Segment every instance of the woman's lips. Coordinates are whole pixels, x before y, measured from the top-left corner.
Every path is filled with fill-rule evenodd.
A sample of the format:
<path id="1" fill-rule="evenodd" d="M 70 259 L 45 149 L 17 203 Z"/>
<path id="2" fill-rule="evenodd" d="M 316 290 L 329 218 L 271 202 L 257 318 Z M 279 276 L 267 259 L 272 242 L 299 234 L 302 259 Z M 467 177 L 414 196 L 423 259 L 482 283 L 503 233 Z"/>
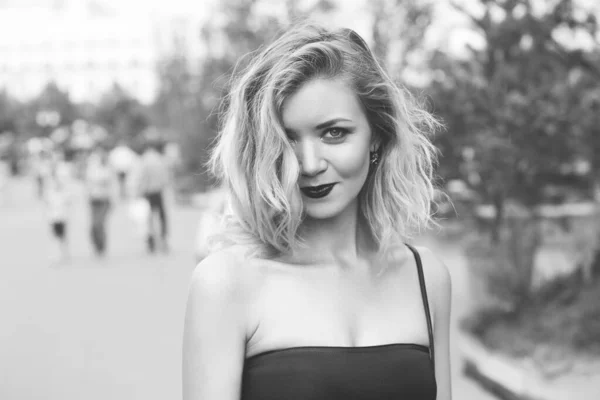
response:
<path id="1" fill-rule="evenodd" d="M 301 188 L 302 193 L 306 196 L 310 198 L 322 198 L 328 195 L 334 187 L 336 183 L 327 184 L 316 186 L 306 186 Z"/>

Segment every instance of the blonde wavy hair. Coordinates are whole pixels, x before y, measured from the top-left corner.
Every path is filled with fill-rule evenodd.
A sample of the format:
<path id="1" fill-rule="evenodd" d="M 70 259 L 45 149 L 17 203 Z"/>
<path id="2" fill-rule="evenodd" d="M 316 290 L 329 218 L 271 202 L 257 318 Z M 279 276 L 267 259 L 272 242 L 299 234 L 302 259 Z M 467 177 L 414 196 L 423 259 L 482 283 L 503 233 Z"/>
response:
<path id="1" fill-rule="evenodd" d="M 362 106 L 373 133 L 379 142 L 379 163 L 371 167 L 367 180 L 359 195 L 360 212 L 380 250 L 387 249 L 434 222 L 431 213 L 434 196 L 433 174 L 436 150 L 428 138 L 440 125 L 435 118 L 416 102 L 408 91 L 394 83 L 361 37 L 351 29 L 327 30 L 313 24 L 301 24 L 288 31 L 255 56 L 241 72 L 234 74 L 230 92 L 225 99 L 220 130 L 208 164 L 209 169 L 227 190 L 229 206 L 222 231 L 211 240 L 211 248 L 237 244 L 252 245 L 253 253 L 262 256 L 284 254 L 303 243 L 297 232 L 303 218 L 303 206 L 298 184 L 300 169 L 295 152 L 284 131 L 281 115 L 284 102 L 306 82 L 315 78 L 341 79 L 353 89 Z"/>

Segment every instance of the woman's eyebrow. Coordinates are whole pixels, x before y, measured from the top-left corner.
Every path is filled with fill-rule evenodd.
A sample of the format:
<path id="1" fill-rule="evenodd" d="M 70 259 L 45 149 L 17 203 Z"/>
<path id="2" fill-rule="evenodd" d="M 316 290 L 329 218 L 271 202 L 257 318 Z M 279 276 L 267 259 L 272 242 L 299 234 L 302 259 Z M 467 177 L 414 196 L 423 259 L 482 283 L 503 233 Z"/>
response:
<path id="1" fill-rule="evenodd" d="M 323 129 L 331 126 L 336 124 L 336 123 L 345 121 L 346 122 L 351 122 L 351 120 L 343 118 L 336 118 L 329 120 L 319 124 L 314 128 L 317 129 Z"/>
<path id="2" fill-rule="evenodd" d="M 340 122 L 352 122 L 352 120 L 344 118 L 335 118 L 321 123 L 315 126 L 315 129 L 318 130 L 324 129 L 332 126 Z M 295 134 L 295 131 L 292 129 L 284 126 L 284 131 L 288 134 Z"/>

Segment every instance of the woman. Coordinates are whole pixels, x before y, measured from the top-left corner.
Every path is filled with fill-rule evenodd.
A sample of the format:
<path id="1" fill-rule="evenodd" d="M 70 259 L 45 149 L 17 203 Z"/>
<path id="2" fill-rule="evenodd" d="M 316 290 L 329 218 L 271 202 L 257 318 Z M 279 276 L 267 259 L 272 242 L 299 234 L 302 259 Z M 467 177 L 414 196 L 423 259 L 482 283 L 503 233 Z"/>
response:
<path id="1" fill-rule="evenodd" d="M 68 230 L 70 211 L 73 205 L 73 192 L 70 179 L 70 175 L 63 164 L 60 163 L 58 157 L 50 165 L 50 169 L 49 174 L 45 181 L 44 197 L 46 206 L 46 212 L 51 228 L 52 234 L 55 239 L 56 244 L 54 254 L 56 263 L 64 262 L 69 259 L 68 236 Z"/>
<path id="2" fill-rule="evenodd" d="M 106 252 L 107 242 L 107 237 L 106 222 L 111 208 L 111 204 L 115 202 L 117 187 L 116 175 L 108 163 L 108 154 L 104 149 L 98 148 L 91 154 L 86 174 L 86 185 L 89 198 L 91 214 L 90 216 L 91 224 L 90 236 L 96 255 L 100 257 L 104 256 Z"/>
<path id="3" fill-rule="evenodd" d="M 413 231 L 431 222 L 433 147 L 426 137 L 437 125 L 432 116 L 409 101 L 408 94 L 394 85 L 359 35 L 348 29 L 330 31 L 314 26 L 301 26 L 283 35 L 254 59 L 232 88 L 219 138 L 211 159 L 211 168 L 228 190 L 229 211 L 223 234 L 217 238 L 220 246 L 199 264 L 192 277 L 186 314 L 183 355 L 183 391 L 185 400 L 324 399 L 393 399 L 446 400 L 451 398 L 449 354 L 450 279 L 446 268 L 428 249 L 410 247 L 402 242 Z"/>
<path id="4" fill-rule="evenodd" d="M 145 198 L 150 208 L 148 215 L 147 242 L 148 250 L 151 254 L 155 251 L 157 243 L 157 233 L 159 233 L 161 247 L 163 251 L 168 252 L 167 231 L 166 193 L 170 182 L 171 175 L 168 164 L 162 152 L 164 147 L 163 144 L 156 142 L 149 142 L 146 146 L 140 160 L 138 167 L 137 175 L 134 180 L 137 180 L 137 191 L 141 197 Z M 155 228 L 157 218 L 160 225 L 160 229 Z"/>

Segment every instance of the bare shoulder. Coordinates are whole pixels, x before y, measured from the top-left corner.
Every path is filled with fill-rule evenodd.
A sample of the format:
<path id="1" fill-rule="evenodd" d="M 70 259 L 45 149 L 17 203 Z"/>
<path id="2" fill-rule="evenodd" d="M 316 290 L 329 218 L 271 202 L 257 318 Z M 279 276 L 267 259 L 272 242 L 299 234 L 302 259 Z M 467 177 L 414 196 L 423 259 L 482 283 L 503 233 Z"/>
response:
<path id="1" fill-rule="evenodd" d="M 449 306 L 451 298 L 451 286 L 452 288 L 451 277 L 448 268 L 444 262 L 432 251 L 428 248 L 423 246 L 414 246 L 421 258 L 429 302 L 433 305 L 435 314 L 441 311 L 445 313 L 445 309 Z"/>
<path id="2" fill-rule="evenodd" d="M 428 248 L 423 246 L 415 246 L 415 248 L 418 252 L 422 261 L 423 269 L 427 287 L 437 291 L 441 290 L 445 291 L 450 290 L 451 284 L 451 279 L 448 268 L 444 262 L 432 251 Z"/>
<path id="3" fill-rule="evenodd" d="M 235 287 L 239 282 L 239 273 L 241 270 L 239 263 L 240 259 L 239 255 L 231 251 L 221 251 L 209 255 L 202 260 L 196 267 L 192 275 L 192 286 L 195 287 L 209 289 L 213 288 L 221 290 L 226 288 L 231 289 Z"/>
<path id="4" fill-rule="evenodd" d="M 214 399 L 239 399 L 246 339 L 249 331 L 248 316 L 249 298 L 252 286 L 249 278 L 252 268 L 248 268 L 244 253 L 231 249 L 227 249 L 210 255 L 200 262 L 193 272 L 190 285 L 184 327 L 183 350 L 183 390 L 185 399 L 209 398 Z"/>
<path id="5" fill-rule="evenodd" d="M 252 274 L 253 269 L 249 268 L 250 262 L 240 249 L 232 248 L 213 253 L 202 260 L 196 267 L 193 272 L 190 284 L 190 293 L 199 295 L 201 297 L 209 297 L 213 299 L 220 299 L 224 301 L 237 299 L 241 300 L 250 294 L 252 279 L 250 279 Z"/>

